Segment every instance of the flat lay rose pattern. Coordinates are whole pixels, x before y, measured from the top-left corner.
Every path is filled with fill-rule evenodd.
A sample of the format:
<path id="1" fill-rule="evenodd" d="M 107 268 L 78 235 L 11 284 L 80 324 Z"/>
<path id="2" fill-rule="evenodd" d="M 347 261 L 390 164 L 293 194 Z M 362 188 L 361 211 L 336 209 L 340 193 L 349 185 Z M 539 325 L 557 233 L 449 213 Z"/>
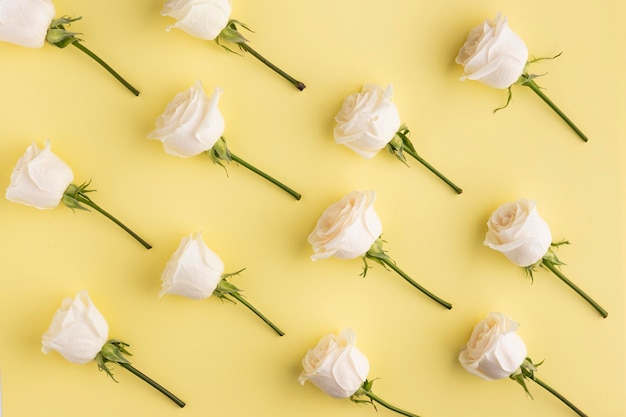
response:
<path id="1" fill-rule="evenodd" d="M 304 247 L 307 241 L 311 261 L 363 258 L 363 277 L 374 262 L 380 276 L 385 269 L 394 271 L 452 311 L 440 311 L 443 317 L 461 314 L 449 304 L 411 280 L 386 252 L 394 243 L 386 240 L 382 219 L 405 214 L 388 209 L 404 197 L 386 191 L 384 210 L 374 210 L 374 204 L 380 196 L 374 191 L 352 191 L 354 185 L 337 177 L 346 194 L 338 200 L 333 193 L 315 201 L 321 213 L 320 218 L 301 218 L 314 229 L 295 243 Z M 141 139 L 146 150 L 160 142 L 165 153 L 187 159 L 205 153 L 228 173 L 238 164 L 256 171 L 228 149 L 224 137 L 226 117 L 230 124 L 245 123 L 245 117 L 224 113 L 217 107 L 224 92 L 219 80 L 200 74 L 189 74 L 196 81 L 185 90 L 174 93 L 171 102 L 161 104 L 162 113 L 150 115 L 154 123 Z M 226 273 L 225 263 L 205 242 L 218 242 L 224 237 L 186 230 L 181 226 L 179 243 L 162 241 L 150 243 L 173 248 L 169 260 L 154 261 L 161 270 L 159 292 L 159 276 L 153 277 L 149 296 L 164 304 L 171 294 L 197 300 L 217 298 L 246 306 L 281 336 L 293 329 L 280 330 L 246 300 L 254 298 L 254 293 L 240 290 L 233 282 L 245 287 L 246 279 L 255 279 L 269 283 L 264 289 L 271 294 L 274 277 L 258 276 L 240 260 Z M 302 352 L 301 370 L 295 371 L 298 364 L 288 365 L 294 384 L 301 383 L 304 397 L 310 396 L 307 381 L 330 397 L 350 400 L 363 406 L 362 415 L 375 413 L 370 404 L 382 415 L 394 412 L 407 416 L 415 416 L 375 395 L 371 385 L 386 371 L 378 367 L 376 375 L 370 375 L 370 363 L 364 353 L 369 349 L 361 340 L 357 349 L 357 332 L 348 328 L 338 333 L 310 334 L 311 339 L 298 344 Z M 483 212 L 468 216 L 468 220 L 484 226 L 483 245 L 500 253 L 516 266 L 530 274 L 541 267 L 559 275 L 563 264 L 556 255 L 565 253 L 559 247 L 570 242 L 555 241 L 547 222 L 539 215 L 538 206 L 544 207 L 549 202 L 536 202 L 529 194 L 509 203 L 496 199 L 484 202 Z M 394 85 L 373 85 L 370 80 L 354 80 L 362 89 L 347 96 L 328 97 L 328 108 L 338 110 L 333 120 L 319 121 L 330 128 L 326 140 L 344 145 L 367 160 L 386 147 L 401 160 L 402 149 L 412 152 L 397 109 L 392 100 Z M 90 180 L 75 186 L 73 170 L 51 148 L 60 138 L 37 137 L 21 156 L 16 154 L 13 170 L 5 168 L 6 200 L 41 209 L 53 209 L 62 203 L 73 210 L 95 209 L 115 222 L 149 249 L 150 245 L 88 198 Z M 84 364 L 94 361 L 99 369 L 115 380 L 108 363 L 131 369 L 126 343 L 109 337 L 109 325 L 85 290 L 63 300 L 41 340 L 41 350 L 45 353 L 56 352 L 71 363 Z M 500 312 L 491 312 L 469 332 L 459 335 L 459 340 L 467 340 L 466 346 L 447 346 L 452 357 L 458 353 L 458 366 L 487 381 L 512 378 L 529 393 L 525 381 L 534 381 L 545 388 L 535 374 L 539 365 L 531 360 L 525 342 L 519 334 L 520 324 Z M 469 36 L 460 49 L 449 51 L 450 60 L 460 64 L 461 80 L 475 80 L 500 90 L 511 88 L 526 72 L 529 56 L 526 44 L 508 25 L 513 17 L 499 14 L 475 27 L 468 26 Z M 178 29 L 203 40 L 239 42 L 227 39 L 241 22 L 231 20 L 233 3 L 229 0 L 168 0 L 162 5 L 163 31 Z M 7 0 L 0 0 L 0 41 L 30 48 L 42 47 L 50 24 L 57 15 L 52 2 L 29 0 L 23 3 Z M 229 320 L 224 308 L 211 306 L 194 320 L 201 322 Z M 571 377 L 563 374 L 549 374 L 548 363 L 558 361 L 576 365 L 576 360 L 565 356 L 549 358 L 541 370 L 554 384 Z M 427 388 L 428 376 L 406 376 L 421 383 L 420 402 L 429 402 L 428 390 L 446 390 L 444 386 Z M 418 278 L 444 290 L 457 279 L 442 274 L 436 278 Z M 201 193 L 210 193 L 210 173 L 206 178 L 192 178 Z M 262 172 L 254 171 L 300 200 L 300 194 Z M 415 257 L 402 262 L 419 272 L 420 262 L 435 261 L 421 258 L 417 249 Z M 312 79 L 307 81 L 307 90 L 290 98 L 296 101 L 307 100 L 306 93 L 316 87 Z M 251 345 L 280 345 L 282 339 L 250 340 Z M 165 385 L 187 377 L 173 368 Z M 133 193 L 120 197 L 120 211 L 133 200 Z M 429 244 L 429 236 L 417 236 L 415 247 Z M 456 205 L 464 196 L 449 195 L 446 204 Z M 472 305 L 472 299 L 453 299 L 454 305 Z M 166 395 L 181 407 L 186 404 L 164 389 Z M 275 321 L 290 315 L 289 308 L 282 308 Z M 532 407 L 522 394 L 517 407 Z M 423 335 L 423 344 L 432 343 L 436 335 Z M 532 335 L 532 323 L 524 322 L 522 329 Z M 180 212 L 185 213 L 185 196 L 176 196 L 181 202 Z M 596 302 L 576 287 L 572 287 L 592 304 Z M 586 405 L 585 397 L 577 396 L 572 402 Z M 478 311 L 489 312 L 491 305 L 478 305 Z M 229 187 L 238 187 L 236 179 L 228 177 Z M 267 246 L 281 236 L 266 236 Z M 376 389 L 383 391 L 386 379 L 376 383 Z M 317 337 L 322 337 L 313 348 L 306 344 Z M 399 404 L 413 399 L 409 397 L 392 399 Z M 289 200 L 296 212 L 302 203 Z M 578 257 L 576 263 L 589 263 L 593 260 Z M 319 279 L 347 279 L 351 277 L 334 276 Z M 277 262 L 283 254 L 278 254 L 267 262 Z M 287 52 L 281 59 L 289 66 L 289 56 Z M 141 224 L 142 230 L 150 231 L 151 225 Z M 338 327 L 344 324 L 342 317 L 336 317 Z M 470 243 L 480 250 L 481 240 Z M 9 377 L 3 377 L 3 385 L 11 384 Z M 480 216 L 492 212 L 485 223 Z M 320 264 L 308 262 L 308 268 L 316 268 Z M 63 368 L 56 368 L 61 382 Z M 85 276 L 84 288 L 89 286 L 89 277 Z M 236 138 L 242 142 L 258 138 Z M 280 222 L 279 218 L 258 221 Z M 282 197 L 269 193 L 267 199 Z M 90 164 L 107 163 L 93 159 Z M 568 406 L 583 415 L 572 403 Z M 480 285 L 480 277 L 468 277 L 473 279 Z M 145 85 L 144 90 L 160 87 Z M 270 90 L 278 86 L 259 86 Z M 305 200 L 309 190 L 302 189 Z M 145 255 L 137 248 L 137 257 Z M 600 313 L 606 310 L 594 305 Z M 281 270 L 277 275 L 290 275 Z M 232 101 L 245 99 L 233 96 Z M 394 397 L 393 391 L 384 397 Z M 535 401 L 550 401 L 546 397 Z M 28 27 L 28 32 L 17 28 Z M 433 218 L 433 222 L 446 220 Z"/>

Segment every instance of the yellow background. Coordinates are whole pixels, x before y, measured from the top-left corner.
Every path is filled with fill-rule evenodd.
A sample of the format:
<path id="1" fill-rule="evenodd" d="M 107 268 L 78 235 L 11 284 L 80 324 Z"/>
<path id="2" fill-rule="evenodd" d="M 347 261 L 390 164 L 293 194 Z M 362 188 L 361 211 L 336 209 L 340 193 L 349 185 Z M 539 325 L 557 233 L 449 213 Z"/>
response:
<path id="1" fill-rule="evenodd" d="M 51 138 L 53 151 L 73 168 L 77 183 L 92 179 L 95 200 L 155 246 L 149 252 L 101 215 L 60 208 L 42 211 L 1 200 L 0 364 L 6 417 L 78 416 L 392 416 L 392 412 L 328 397 L 310 384 L 298 385 L 301 358 L 324 334 L 350 327 L 356 331 L 360 350 L 369 358 L 375 393 L 395 405 L 423 416 L 574 416 L 566 406 L 529 381 L 533 401 L 512 381 L 487 382 L 467 373 L 456 360 L 475 323 L 491 311 L 501 311 L 522 324 L 519 330 L 533 360 L 545 360 L 538 375 L 593 417 L 625 416 L 624 268 L 625 204 L 624 134 L 625 8 L 619 0 L 573 6 L 570 1 L 507 1 L 317 0 L 235 0 L 232 16 L 253 28 L 250 45 L 308 86 L 301 93 L 250 56 L 237 56 L 178 30 L 164 31 L 174 20 L 160 16 L 163 1 L 96 1 L 56 0 L 57 15 L 84 16 L 72 26 L 92 49 L 142 91 L 137 99 L 75 47 L 61 50 L 49 45 L 33 50 L 1 43 L 0 166 L 4 186 L 8 186 L 12 168 L 29 144 Z M 504 103 L 506 92 L 458 79 L 463 69 L 453 61 L 471 28 L 502 10 L 534 56 L 564 55 L 534 66 L 548 95 L 589 135 L 589 143 L 583 143 L 531 90 L 516 86 L 510 107 L 494 115 L 491 111 Z M 375 189 L 388 252 L 410 276 L 455 306 L 445 310 L 378 265 L 360 279 L 361 261 L 326 260 L 313 263 L 306 239 L 323 210 L 351 190 Z M 218 85 L 225 89 L 220 104 L 230 150 L 304 194 L 299 202 L 242 167 L 231 164 L 227 175 L 205 156 L 181 159 L 165 154 L 160 143 L 145 139 L 168 102 L 200 78 L 208 94 Z M 92 364 L 73 365 L 55 353 L 43 355 L 40 341 L 62 299 L 85 288 L 109 323 L 111 336 L 129 342 L 134 365 L 188 402 L 182 410 L 128 372 L 115 367 L 116 385 Z M 344 99 L 367 83 L 394 84 L 394 100 L 420 154 L 465 189 L 460 197 L 415 161 L 408 169 L 385 151 L 368 161 L 333 142 L 333 119 Z M 521 270 L 482 244 L 487 218 L 498 205 L 522 197 L 535 199 L 555 238 L 573 242 L 559 251 L 565 273 L 610 311 L 605 321 L 577 295 L 544 269 L 537 272 L 532 286 Z M 183 236 L 201 230 L 208 245 L 224 260 L 227 272 L 247 268 L 233 283 L 244 289 L 247 299 L 287 333 L 281 339 L 242 305 L 170 296 L 158 299 L 161 271 Z"/>

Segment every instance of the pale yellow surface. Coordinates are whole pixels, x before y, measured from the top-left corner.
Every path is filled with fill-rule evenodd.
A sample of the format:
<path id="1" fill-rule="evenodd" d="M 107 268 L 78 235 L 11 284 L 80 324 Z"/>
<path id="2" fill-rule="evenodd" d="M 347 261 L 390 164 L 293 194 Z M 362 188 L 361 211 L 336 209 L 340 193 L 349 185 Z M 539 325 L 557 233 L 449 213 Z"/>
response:
<path id="1" fill-rule="evenodd" d="M 532 401 L 513 380 L 487 382 L 467 373 L 456 360 L 475 323 L 491 311 L 501 311 L 522 324 L 519 330 L 534 360 L 546 359 L 538 375 L 593 417 L 626 416 L 624 316 L 625 157 L 624 5 L 619 1 L 575 5 L 570 1 L 479 1 L 234 0 L 232 17 L 251 25 L 251 45 L 308 86 L 301 93 L 250 56 L 237 56 L 178 30 L 164 31 L 173 20 L 159 15 L 163 1 L 97 1 L 55 0 L 57 15 L 84 16 L 72 26 L 90 47 L 142 91 L 137 99 L 75 47 L 60 50 L 49 45 L 35 51 L 1 43 L 0 165 L 3 188 L 9 184 L 11 170 L 29 144 L 51 138 L 53 150 L 73 168 L 77 182 L 92 179 L 95 200 L 155 246 L 149 252 L 98 213 L 73 212 L 65 207 L 44 211 L 0 200 L 0 241 L 0 363 L 5 417 L 201 416 L 393 416 L 392 412 L 328 397 L 311 384 L 298 384 L 301 357 L 325 334 L 351 327 L 357 332 L 358 346 L 369 358 L 375 394 L 422 417 L 574 416 L 566 406 L 531 382 Z M 471 28 L 502 10 L 534 56 L 564 55 L 535 67 L 549 96 L 589 135 L 589 143 L 583 143 L 531 90 L 515 86 L 511 107 L 494 115 L 491 110 L 503 104 L 507 93 L 459 78 L 463 70 L 453 60 Z M 165 154 L 160 143 L 145 139 L 168 101 L 200 78 L 209 93 L 218 85 L 225 89 L 220 105 L 231 150 L 302 193 L 300 202 L 234 163 L 226 173 L 204 156 L 184 160 Z M 363 262 L 332 259 L 313 263 L 306 239 L 323 210 L 351 190 L 376 190 L 376 209 L 383 222 L 387 251 L 409 275 L 454 305 L 450 312 L 435 304 L 394 274 L 376 264 L 365 279 L 359 277 Z M 182 410 L 125 370 L 115 367 L 116 384 L 92 364 L 76 365 L 41 351 L 41 339 L 62 299 L 85 288 L 109 322 L 110 336 L 129 342 L 134 365 L 188 402 Z M 345 97 L 367 83 L 394 84 L 395 102 L 420 154 L 465 189 L 459 197 L 415 161 L 408 169 L 385 151 L 368 161 L 333 142 L 333 119 Z M 573 242 L 559 251 L 566 274 L 609 310 L 605 320 L 548 271 L 538 271 L 532 285 L 521 270 L 482 244 L 489 214 L 500 204 L 522 197 L 535 199 L 554 236 Z M 158 299 L 161 271 L 183 236 L 201 230 L 208 245 L 225 261 L 227 272 L 247 268 L 233 283 L 244 289 L 248 299 L 287 333 L 281 339 L 242 305 L 169 296 Z"/>

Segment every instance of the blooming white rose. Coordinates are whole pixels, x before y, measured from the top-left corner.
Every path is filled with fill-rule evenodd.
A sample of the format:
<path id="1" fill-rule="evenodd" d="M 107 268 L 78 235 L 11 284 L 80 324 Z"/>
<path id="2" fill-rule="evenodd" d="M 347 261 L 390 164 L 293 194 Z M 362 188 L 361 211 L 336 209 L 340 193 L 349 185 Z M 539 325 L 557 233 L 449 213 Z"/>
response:
<path id="1" fill-rule="evenodd" d="M 469 372 L 486 380 L 495 380 L 505 378 L 516 372 L 527 357 L 527 347 L 516 331 L 520 325 L 501 313 L 490 313 L 487 317 L 476 325 L 467 344 L 459 355 L 459 360 L 462 366 Z"/>
<path id="2" fill-rule="evenodd" d="M 166 31 L 170 31 L 174 27 L 182 30 L 193 36 L 207 40 L 214 40 L 226 26 L 229 20 L 232 9 L 230 0 L 167 0 L 161 12 L 161 16 L 169 16 L 174 18 L 178 21 L 173 25 L 167 26 Z"/>
<path id="3" fill-rule="evenodd" d="M 162 142 L 166 153 L 181 157 L 191 157 L 211 149 L 223 134 L 225 127 L 224 119 L 218 107 L 219 98 L 224 89 L 217 87 L 210 99 L 203 90 L 202 83 L 198 80 L 195 84 L 185 91 L 178 93 L 170 103 L 166 106 L 166 110 L 156 120 L 156 129 L 148 135 L 148 139 L 155 139 Z"/>
<path id="4" fill-rule="evenodd" d="M 298 379 L 302 385 L 308 380 L 329 395 L 335 398 L 348 398 L 358 390 L 366 379 L 369 371 L 369 363 L 365 355 L 356 348 L 356 336 L 353 330 L 347 328 L 337 336 L 333 334 L 329 334 L 323 337 L 314 348 L 308 351 L 302 361 L 303 370 Z"/>
<path id="5" fill-rule="evenodd" d="M 465 43 L 460 50 L 455 60 L 456 63 L 464 66 L 464 74 L 461 79 L 476 80 L 495 88 L 507 88 L 517 81 L 522 74 L 528 59 L 528 50 L 522 39 L 508 27 L 507 18 L 498 14 L 493 21 L 486 20 L 481 24 L 472 29 Z"/>
<path id="6" fill-rule="evenodd" d="M 488 229 L 484 243 L 488 247 L 502 253 L 510 260 L 518 266 L 526 267 L 535 264 L 546 254 L 552 242 L 552 237 L 548 224 L 538 215 L 535 201 L 521 199 L 515 202 L 503 204 L 492 214 L 487 223 Z"/>
<path id="7" fill-rule="evenodd" d="M 215 290 L 224 272 L 224 263 L 216 254 L 207 247 L 199 232 L 183 238 L 179 246 L 168 262 L 162 274 L 162 287 L 159 296 L 166 294 L 174 294 L 183 296 L 193 299 L 203 299 L 209 297 Z"/>
<path id="8" fill-rule="evenodd" d="M 391 141 L 400 127 L 401 123 L 399 114 L 395 105 L 392 101 L 393 88 L 390 84 L 384 91 L 380 86 L 367 84 L 363 87 L 360 93 L 352 94 L 345 99 L 340 111 L 335 118 L 337 124 L 334 130 L 335 143 L 344 145 L 368 160 L 372 158 Z"/>
<path id="9" fill-rule="evenodd" d="M 109 328 L 105 319 L 90 299 L 86 291 L 81 291 L 73 298 L 67 298 L 63 300 L 62 305 L 55 315 L 49 328 L 42 338 L 42 351 L 46 354 L 52 351 L 57 351 L 68 361 L 79 364 L 84 364 L 94 359 L 107 341 Z"/>
<path id="10" fill-rule="evenodd" d="M 32 48 L 38 48 L 42 47 L 46 39 L 47 32 L 50 25 L 55 16 L 55 10 L 54 6 L 50 0 L 0 0 L 0 41 L 8 42 L 21 46 Z"/>
<path id="11" fill-rule="evenodd" d="M 308 241 L 312 246 L 315 253 L 310 259 L 314 260 L 323 259 L 333 256 L 342 259 L 351 259 L 364 255 L 379 237 L 382 232 L 382 224 L 373 206 L 376 195 L 374 191 L 353 191 L 345 196 L 340 200 L 327 208 L 319 219 L 315 228 L 308 237 Z"/>
<path id="12" fill-rule="evenodd" d="M 50 142 L 48 139 L 43 150 L 34 143 L 28 147 L 24 155 L 20 158 L 11 175 L 11 181 L 5 195 L 7 200 L 42 209 L 49 209 L 58 206 L 67 188 L 73 180 L 73 173 L 70 167 L 50 150 Z"/>

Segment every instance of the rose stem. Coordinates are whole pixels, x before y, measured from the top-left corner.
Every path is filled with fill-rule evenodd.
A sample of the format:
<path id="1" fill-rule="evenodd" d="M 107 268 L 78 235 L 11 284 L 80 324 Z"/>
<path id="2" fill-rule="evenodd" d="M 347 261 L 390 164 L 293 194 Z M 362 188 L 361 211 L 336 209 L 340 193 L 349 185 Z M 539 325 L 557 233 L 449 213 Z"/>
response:
<path id="1" fill-rule="evenodd" d="M 300 194 L 262 171 L 251 165 L 239 157 L 231 153 L 231 159 L 247 168 L 253 172 L 259 175 L 281 188 L 285 191 L 291 195 L 297 200 L 301 200 L 301 194 Z"/>
<path id="2" fill-rule="evenodd" d="M 302 91 L 306 87 L 305 84 L 295 79 L 273 64 L 252 48 L 244 42 L 245 43 L 239 43 L 239 46 L 244 50 L 252 55 L 264 64 L 280 75 L 294 85 L 298 90 Z"/>
<path id="3" fill-rule="evenodd" d="M 521 84 L 527 86 L 534 92 L 553 110 L 569 125 L 584 142 L 588 142 L 588 139 L 584 133 L 554 104 L 543 92 L 539 86 L 532 80 L 531 80 Z"/>
<path id="4" fill-rule="evenodd" d="M 564 275 L 559 269 L 555 267 L 553 263 L 549 261 L 544 259 L 542 264 L 552 272 L 571 288 L 581 296 L 597 310 L 602 316 L 604 318 L 608 317 L 608 312 L 604 309 L 595 301 L 581 289 L 577 286 Z"/>
<path id="5" fill-rule="evenodd" d="M 147 249 L 151 249 L 152 247 L 149 243 L 144 240 L 134 232 L 113 216 L 93 202 L 91 199 L 87 198 L 80 194 L 77 194 L 75 197 L 77 201 L 85 204 L 99 212 L 112 221 L 128 233 L 140 243 Z"/>
<path id="6" fill-rule="evenodd" d="M 237 300 L 247 307 L 253 312 L 274 330 L 279 336 L 283 336 L 285 333 L 279 328 L 275 325 L 261 313 L 243 298 L 238 292 L 233 292 L 228 294 Z"/>
<path id="7" fill-rule="evenodd" d="M 529 378 L 555 396 L 581 417 L 589 417 L 585 413 L 578 408 L 563 396 L 547 384 L 535 376 Z"/>
<path id="8" fill-rule="evenodd" d="M 370 391 L 365 390 L 364 393 L 367 396 L 372 400 L 375 401 L 384 407 L 388 409 L 408 417 L 420 417 L 416 415 L 403 410 L 388 403 Z"/>
<path id="9" fill-rule="evenodd" d="M 449 310 L 452 309 L 452 305 L 438 297 L 423 287 L 412 279 L 393 262 L 389 259 L 381 258 L 371 258 L 377 261 L 382 261 L 386 265 L 392 269 L 401 276 L 413 286 L 435 301 Z M 366 254 L 366 256 L 370 256 Z"/>
<path id="10" fill-rule="evenodd" d="M 453 189 L 458 194 L 460 194 L 464 191 L 456 185 L 430 164 L 416 153 L 407 147 L 403 147 L 403 151 L 407 153 L 419 162 L 421 163 L 433 173 L 436 175 Z"/>
<path id="11" fill-rule="evenodd" d="M 166 396 L 171 400 L 177 404 L 182 409 L 186 404 L 181 400 L 165 388 L 140 371 L 129 364 L 121 362 L 117 362 L 120 366 L 124 368 L 146 382 Z"/>
<path id="12" fill-rule="evenodd" d="M 96 61 L 112 75 L 130 91 L 136 96 L 137 96 L 141 93 L 129 83 L 111 67 L 105 62 L 90 50 L 86 47 L 79 41 L 72 42 L 72 46 L 73 45 Z"/>

